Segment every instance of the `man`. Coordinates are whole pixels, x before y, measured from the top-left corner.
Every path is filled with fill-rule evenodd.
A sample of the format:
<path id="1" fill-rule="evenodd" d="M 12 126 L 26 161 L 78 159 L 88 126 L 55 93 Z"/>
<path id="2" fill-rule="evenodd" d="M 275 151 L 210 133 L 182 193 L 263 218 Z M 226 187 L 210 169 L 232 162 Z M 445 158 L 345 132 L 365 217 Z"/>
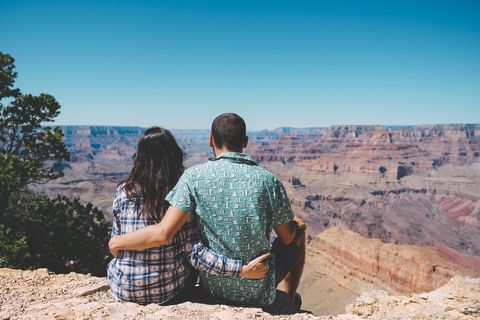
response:
<path id="1" fill-rule="evenodd" d="M 299 296 L 295 295 L 303 270 L 305 251 L 305 225 L 300 219 L 294 217 L 284 188 L 279 179 L 265 169 L 258 166 L 251 157 L 242 153 L 248 142 L 245 123 L 237 114 L 229 113 L 218 116 L 214 121 L 209 141 L 216 157 L 210 158 L 209 162 L 187 169 L 166 199 L 171 205 L 161 223 L 118 237 L 113 237 L 109 244 L 113 254 L 120 250 L 149 248 L 168 242 L 191 214 L 195 214 L 200 235 L 206 246 L 230 258 L 240 259 L 245 263 L 270 250 L 273 254 L 270 258 L 268 275 L 264 278 L 256 280 L 239 277 L 230 277 L 214 275 L 201 271 L 200 275 L 202 286 L 216 298 L 249 304 L 265 306 L 270 305 L 275 299 L 277 284 L 285 278 L 285 290 L 293 302 L 300 304 Z M 274 230 L 278 236 L 272 247 L 269 242 L 270 234 Z"/>

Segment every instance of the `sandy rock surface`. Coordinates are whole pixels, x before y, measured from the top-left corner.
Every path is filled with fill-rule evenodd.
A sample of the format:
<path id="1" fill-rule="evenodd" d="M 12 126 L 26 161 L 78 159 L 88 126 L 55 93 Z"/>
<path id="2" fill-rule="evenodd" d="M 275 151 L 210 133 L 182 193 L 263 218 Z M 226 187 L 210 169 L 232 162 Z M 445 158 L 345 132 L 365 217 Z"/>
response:
<path id="1" fill-rule="evenodd" d="M 311 314 L 297 309 L 285 299 L 285 293 L 279 291 L 277 303 L 268 309 L 233 306 L 218 304 L 203 298 L 196 299 L 200 302 L 186 302 L 181 304 L 169 306 L 161 306 L 153 304 L 144 306 L 133 303 L 124 303 L 116 301 L 110 294 L 106 278 L 101 278 L 75 273 L 57 275 L 49 273 L 47 269 L 40 269 L 33 271 L 26 271 L 7 269 L 0 269 L 0 319 L 143 319 L 269 319 L 320 319 Z"/>
<path id="2" fill-rule="evenodd" d="M 393 296 L 384 291 L 375 291 L 368 293 L 364 293 L 352 304 L 347 307 L 346 312 L 352 314 L 357 315 L 364 319 L 392 319 L 447 319 L 451 320 L 458 319 L 480 319 L 480 278 L 473 278 L 456 276 L 449 281 L 448 284 L 430 293 L 412 294 L 405 296 Z"/>
<path id="3" fill-rule="evenodd" d="M 277 300 L 273 306 L 265 309 L 217 304 L 204 298 L 171 306 L 145 305 L 117 302 L 110 294 L 106 279 L 75 273 L 55 275 L 44 269 L 28 271 L 0 269 L 0 319 L 161 319 L 300 319 L 345 320 L 376 319 L 480 319 L 480 279 L 455 277 L 445 286 L 431 293 L 411 294 L 404 296 L 392 296 L 383 291 L 365 293 L 354 303 L 347 307 L 347 313 L 334 317 L 317 317 L 303 310 L 295 309 L 286 299 L 284 292 L 278 291 Z"/>

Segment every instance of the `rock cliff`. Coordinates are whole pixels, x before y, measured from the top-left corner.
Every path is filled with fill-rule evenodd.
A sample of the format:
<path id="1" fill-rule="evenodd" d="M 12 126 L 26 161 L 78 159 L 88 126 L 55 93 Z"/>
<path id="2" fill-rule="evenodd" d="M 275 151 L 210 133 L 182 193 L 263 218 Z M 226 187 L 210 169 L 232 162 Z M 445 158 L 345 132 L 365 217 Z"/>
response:
<path id="1" fill-rule="evenodd" d="M 468 276 L 480 279 L 480 273 L 474 270 L 463 267 L 447 259 L 437 252 L 431 249 L 408 245 L 397 245 L 390 243 L 384 243 L 377 239 L 369 239 L 350 231 L 342 231 L 338 226 L 327 230 L 312 238 L 307 246 L 307 256 L 305 270 L 298 290 L 304 298 L 304 308 L 311 311 L 317 315 L 335 315 L 343 313 L 347 305 L 353 302 L 362 294 L 374 290 L 382 290 L 394 295 L 413 293 L 431 292 L 448 283 L 451 278 L 457 276 Z"/>
<path id="2" fill-rule="evenodd" d="M 441 254 L 433 250 L 409 245 L 397 245 L 389 243 L 384 243 L 378 239 L 369 239 L 350 231 L 344 231 L 336 227 L 327 230 L 313 238 L 309 245 L 309 253 L 324 257 L 333 265 L 342 270 L 348 275 L 383 287 L 392 294 L 419 293 L 432 291 L 444 285 L 453 277 L 459 275 L 463 276 L 480 277 L 480 273 L 461 266 L 444 258 Z"/>
<path id="3" fill-rule="evenodd" d="M 362 294 L 355 302 L 348 306 L 347 312 L 336 317 L 330 316 L 319 317 L 303 312 L 290 314 L 280 309 L 271 310 L 211 303 L 187 302 L 178 305 L 166 306 L 151 305 L 143 306 L 132 303 L 122 303 L 114 300 L 109 293 L 105 278 L 99 278 L 78 274 L 54 275 L 43 269 L 32 271 L 25 271 L 6 269 L 0 269 L 0 319 L 146 319 L 295 319 L 350 320 L 369 319 L 477 319 L 480 315 L 480 279 L 453 277 L 448 284 L 430 293 L 410 294 L 403 296 L 394 296 L 384 291 L 375 291 Z"/>

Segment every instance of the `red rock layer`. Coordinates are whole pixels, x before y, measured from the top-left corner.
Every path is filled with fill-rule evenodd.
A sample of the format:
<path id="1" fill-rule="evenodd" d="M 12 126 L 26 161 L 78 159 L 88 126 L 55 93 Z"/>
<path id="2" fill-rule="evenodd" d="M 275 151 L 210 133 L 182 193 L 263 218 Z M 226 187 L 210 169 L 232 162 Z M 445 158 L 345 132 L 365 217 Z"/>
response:
<path id="1" fill-rule="evenodd" d="M 293 134 L 282 136 L 276 139 L 272 137 L 265 142 L 259 143 L 251 143 L 247 151 L 258 163 L 274 161 L 287 162 L 302 162 L 309 160 L 308 164 L 315 170 L 337 172 L 347 172 L 380 173 L 389 175 L 399 178 L 414 173 L 420 173 L 445 164 L 470 163 L 479 161 L 480 147 L 480 125 L 433 125 L 431 126 L 418 126 L 411 129 L 390 130 L 377 126 L 331 126 L 324 133 L 311 143 L 306 141 L 300 136 Z"/>
<path id="2" fill-rule="evenodd" d="M 377 239 L 369 239 L 350 231 L 343 231 L 337 227 L 326 230 L 313 238 L 309 245 L 309 252 L 323 257 L 347 276 L 363 280 L 383 287 L 392 293 L 419 293 L 432 291 L 444 285 L 453 277 L 457 275 L 465 276 L 480 277 L 480 273 L 464 267 L 446 259 L 435 250 L 408 245 L 399 245 L 384 243 Z"/>
<path id="3" fill-rule="evenodd" d="M 443 245 L 437 245 L 437 246 L 430 248 L 440 253 L 445 258 L 458 264 L 480 272 L 480 257 L 460 253 L 455 250 Z"/>

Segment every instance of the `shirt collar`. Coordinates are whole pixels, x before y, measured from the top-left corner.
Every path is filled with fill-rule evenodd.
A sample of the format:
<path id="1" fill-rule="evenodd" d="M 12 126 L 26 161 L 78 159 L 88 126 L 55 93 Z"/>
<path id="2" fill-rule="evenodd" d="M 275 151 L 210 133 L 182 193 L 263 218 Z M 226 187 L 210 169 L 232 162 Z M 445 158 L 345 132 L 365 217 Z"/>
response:
<path id="1" fill-rule="evenodd" d="M 237 163 L 241 163 L 253 165 L 257 165 L 257 163 L 248 155 L 243 153 L 233 152 L 223 152 L 217 157 L 211 157 L 207 159 L 210 161 L 217 161 L 223 159 L 233 162 Z"/>

